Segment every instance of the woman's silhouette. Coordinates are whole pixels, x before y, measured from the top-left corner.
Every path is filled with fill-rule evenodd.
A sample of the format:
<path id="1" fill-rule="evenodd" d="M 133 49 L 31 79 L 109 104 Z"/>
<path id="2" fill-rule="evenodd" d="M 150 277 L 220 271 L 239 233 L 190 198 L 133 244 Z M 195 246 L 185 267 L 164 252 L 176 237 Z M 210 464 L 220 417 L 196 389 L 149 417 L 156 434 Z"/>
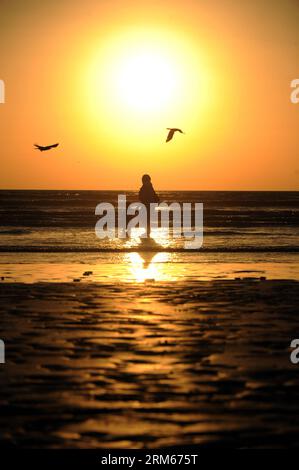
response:
<path id="1" fill-rule="evenodd" d="M 151 177 L 147 174 L 146 174 L 142 176 L 142 182 L 143 184 L 139 191 L 139 200 L 145 205 L 147 212 L 147 237 L 151 236 L 150 235 L 151 224 L 150 223 L 150 204 L 153 203 L 159 203 L 159 198 L 155 191 L 151 182 Z"/>

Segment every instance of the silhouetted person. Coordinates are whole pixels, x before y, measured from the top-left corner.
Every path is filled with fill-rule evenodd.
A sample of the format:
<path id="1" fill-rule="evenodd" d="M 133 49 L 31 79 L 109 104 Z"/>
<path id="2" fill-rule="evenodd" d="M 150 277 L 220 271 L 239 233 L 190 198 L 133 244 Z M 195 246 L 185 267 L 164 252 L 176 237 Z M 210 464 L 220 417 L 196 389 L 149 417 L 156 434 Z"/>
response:
<path id="1" fill-rule="evenodd" d="M 151 177 L 147 174 L 146 174 L 142 176 L 142 182 L 143 184 L 139 191 L 139 199 L 145 206 L 147 210 L 147 235 L 149 238 L 150 234 L 150 204 L 153 203 L 159 203 L 159 198 L 155 191 L 151 182 Z"/>

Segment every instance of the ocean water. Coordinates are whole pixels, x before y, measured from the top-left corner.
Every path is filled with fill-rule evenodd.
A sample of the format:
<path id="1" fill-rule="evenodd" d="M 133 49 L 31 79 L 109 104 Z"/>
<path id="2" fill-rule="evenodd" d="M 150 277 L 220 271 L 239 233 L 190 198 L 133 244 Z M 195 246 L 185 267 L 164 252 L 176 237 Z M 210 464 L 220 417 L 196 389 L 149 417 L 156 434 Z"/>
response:
<path id="1" fill-rule="evenodd" d="M 92 279 L 114 278 L 131 279 L 131 265 L 138 265 L 144 276 L 139 274 L 139 279 L 170 279 L 194 277 L 203 278 L 244 276 L 251 273 L 256 276 L 265 275 L 275 278 L 299 278 L 299 192 L 164 191 L 159 192 L 160 200 L 168 203 L 177 202 L 203 203 L 203 217 L 204 221 L 203 246 L 197 250 L 185 250 L 185 237 L 175 238 L 169 236 L 160 228 L 151 233 L 156 243 L 150 244 L 143 243 L 138 236 L 128 239 L 99 239 L 95 233 L 95 225 L 100 216 L 95 216 L 95 206 L 101 202 L 110 202 L 116 207 L 118 194 L 125 194 L 129 203 L 139 200 L 136 191 L 14 191 L 0 191 L 0 251 L 2 271 L 7 279 L 47 280 L 51 278 L 69 280 L 81 272 L 80 264 L 93 266 L 93 273 L 98 267 L 98 275 Z M 65 263 L 64 274 L 58 274 L 54 267 Z M 160 269 L 158 276 L 152 269 L 146 273 L 153 266 Z"/>

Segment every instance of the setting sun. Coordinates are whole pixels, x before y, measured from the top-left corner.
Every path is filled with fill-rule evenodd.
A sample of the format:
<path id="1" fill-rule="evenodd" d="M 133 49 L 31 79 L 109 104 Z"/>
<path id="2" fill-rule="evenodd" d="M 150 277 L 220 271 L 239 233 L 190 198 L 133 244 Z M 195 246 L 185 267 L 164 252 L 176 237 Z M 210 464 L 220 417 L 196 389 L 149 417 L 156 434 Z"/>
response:
<path id="1" fill-rule="evenodd" d="M 154 114 L 153 118 L 156 119 L 161 112 L 165 116 L 175 113 L 179 116 L 186 111 L 186 107 L 194 103 L 194 99 L 198 101 L 201 90 L 203 97 L 207 90 L 202 88 L 207 86 L 204 68 L 199 62 L 199 56 L 196 50 L 179 36 L 167 31 L 150 30 L 145 33 L 134 29 L 130 31 L 125 31 L 120 34 L 113 35 L 107 39 L 107 45 L 100 49 L 96 47 L 87 67 L 87 80 L 89 99 L 94 105 L 105 104 L 117 114 L 121 113 L 123 117 L 130 118 L 137 115 L 138 119 L 146 114 Z"/>
<path id="2" fill-rule="evenodd" d="M 132 52 L 129 51 L 120 61 L 115 63 L 115 70 L 113 74 L 112 86 L 114 86 L 119 100 L 131 110 L 141 112 L 154 112 L 162 110 L 171 103 L 180 89 L 180 76 L 178 67 L 171 63 L 168 56 L 163 56 L 159 51 L 143 49 L 141 48 Z"/>
<path id="3" fill-rule="evenodd" d="M 77 116 L 82 123 L 81 130 L 86 128 L 92 142 L 101 143 L 101 150 L 108 155 L 115 154 L 119 156 L 111 164 L 111 171 L 115 171 L 115 164 L 125 177 L 129 176 L 132 167 L 142 158 L 150 158 L 152 171 L 160 168 L 161 157 L 166 165 L 172 162 L 173 170 L 184 163 L 184 154 L 193 142 L 205 132 L 210 115 L 213 111 L 213 88 L 212 71 L 208 63 L 206 51 L 194 47 L 193 42 L 169 28 L 149 28 L 141 30 L 133 27 L 114 32 L 107 36 L 105 44 L 95 42 L 85 57 L 85 65 L 79 75 L 77 96 L 79 96 Z M 177 146 L 165 145 L 167 127 L 182 127 L 189 139 L 177 138 Z"/>

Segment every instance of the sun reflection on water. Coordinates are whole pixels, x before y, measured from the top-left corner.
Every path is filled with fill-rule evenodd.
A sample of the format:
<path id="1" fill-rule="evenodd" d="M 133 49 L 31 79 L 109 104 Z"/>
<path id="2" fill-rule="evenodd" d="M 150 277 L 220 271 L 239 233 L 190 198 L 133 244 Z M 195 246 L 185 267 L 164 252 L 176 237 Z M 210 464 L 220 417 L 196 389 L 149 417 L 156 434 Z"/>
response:
<path id="1" fill-rule="evenodd" d="M 133 280 L 138 282 L 151 281 L 175 280 L 178 278 L 174 275 L 169 273 L 167 267 L 171 257 L 170 253 L 161 252 L 157 253 L 147 252 L 138 253 L 136 252 L 126 253 L 126 260 L 129 264 L 130 268 L 130 272 L 132 276 Z"/>
<path id="2" fill-rule="evenodd" d="M 170 247 L 175 245 L 174 241 L 168 230 L 164 228 L 155 228 L 151 230 L 150 238 L 143 237 L 145 232 L 143 228 L 135 228 L 131 230 L 130 237 L 124 243 L 123 247 L 128 248 L 134 247 L 143 248 L 147 251 L 148 250 L 153 250 L 157 251 L 158 248 L 165 248 Z"/>

